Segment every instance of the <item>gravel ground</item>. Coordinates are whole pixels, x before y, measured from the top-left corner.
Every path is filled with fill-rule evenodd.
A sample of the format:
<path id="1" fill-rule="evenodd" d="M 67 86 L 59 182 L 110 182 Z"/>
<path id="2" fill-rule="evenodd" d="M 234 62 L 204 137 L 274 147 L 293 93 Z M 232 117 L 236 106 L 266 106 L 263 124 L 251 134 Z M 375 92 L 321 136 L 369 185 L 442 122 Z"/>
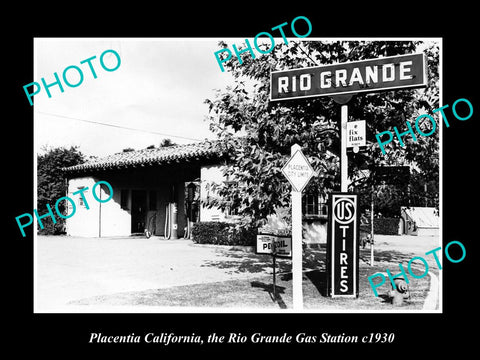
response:
<path id="1" fill-rule="evenodd" d="M 238 251 L 232 251 L 225 247 L 217 247 L 196 245 L 189 240 L 166 241 L 158 238 L 83 238 L 60 236 L 37 236 L 36 288 L 36 312 L 60 312 L 69 311 L 68 303 L 79 299 L 128 291 L 138 291 L 178 286 L 240 279 L 247 280 L 271 273 L 271 256 Z M 279 271 L 289 271 L 291 267 L 288 260 L 279 260 Z"/>
<path id="2" fill-rule="evenodd" d="M 188 240 L 167 241 L 157 238 L 81 238 L 61 236 L 37 236 L 36 288 L 36 312 L 76 312 L 79 306 L 84 312 L 86 305 L 101 305 L 168 306 L 170 300 L 172 306 L 194 306 L 195 302 L 204 306 L 210 304 L 214 307 L 241 305 L 243 296 L 244 307 L 269 306 L 271 294 L 267 285 L 261 289 L 250 284 L 268 284 L 272 273 L 271 257 L 267 255 L 257 255 L 251 252 L 231 250 L 227 247 L 197 245 Z M 396 274 L 399 261 L 405 264 L 414 256 L 419 256 L 439 246 L 438 237 L 384 236 L 376 235 L 375 240 L 375 267 L 369 267 L 370 253 L 369 246 L 360 252 L 361 288 L 361 298 L 372 295 L 366 277 L 371 274 L 389 269 Z M 324 249 L 309 249 L 304 259 L 304 286 L 305 308 L 317 309 L 342 307 L 339 301 L 334 302 L 322 295 L 318 287 L 319 271 L 323 271 Z M 291 267 L 290 260 L 278 259 L 278 282 L 284 289 L 283 299 L 272 303 L 274 308 L 291 307 L 291 282 L 288 277 Z M 428 276 L 421 283 L 417 281 L 417 292 L 407 309 L 419 309 L 428 289 Z M 390 308 L 384 294 L 389 290 L 387 286 L 379 287 L 378 309 Z M 438 275 L 438 269 L 432 255 L 424 256 L 429 262 L 430 270 Z M 371 301 L 355 303 L 358 309 L 369 309 L 373 305 Z M 241 296 L 234 300 L 228 298 L 228 294 L 237 290 Z M 201 289 L 208 289 L 208 296 L 202 298 Z M 193 300 L 181 299 L 190 293 Z M 259 296 L 259 304 L 255 304 L 255 296 Z M 347 302 L 344 307 L 355 306 Z M 252 297 L 251 291 L 258 292 Z"/>

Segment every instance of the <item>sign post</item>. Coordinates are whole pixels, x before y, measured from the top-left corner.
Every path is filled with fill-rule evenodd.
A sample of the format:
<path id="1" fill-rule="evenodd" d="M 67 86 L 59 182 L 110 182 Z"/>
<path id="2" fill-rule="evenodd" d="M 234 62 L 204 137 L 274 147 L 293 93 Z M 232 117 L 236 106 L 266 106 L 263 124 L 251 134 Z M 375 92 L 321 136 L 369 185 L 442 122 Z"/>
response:
<path id="1" fill-rule="evenodd" d="M 291 148 L 291 156 L 282 169 L 282 172 L 289 181 L 292 186 L 291 192 L 292 214 L 292 267 L 293 299 L 293 308 L 296 310 L 303 310 L 302 272 L 302 263 L 303 259 L 302 242 L 302 192 L 312 177 L 316 174 L 308 161 L 302 152 L 301 148 L 298 144 L 294 144 Z"/>
<path id="2" fill-rule="evenodd" d="M 302 279 L 303 269 L 302 264 L 303 260 L 302 239 L 302 216 L 301 197 L 301 193 L 292 189 L 291 193 L 292 211 L 292 240 L 293 244 L 292 265 L 292 280 L 293 302 L 293 308 L 296 310 L 303 310 L 303 298 Z"/>
<path id="3" fill-rule="evenodd" d="M 276 284 L 276 257 L 292 257 L 292 238 L 287 236 L 279 236 L 271 234 L 257 234 L 256 254 L 268 254 L 272 255 L 273 265 L 272 263 L 273 271 L 273 297 L 275 301 L 277 299 Z"/>
<path id="4" fill-rule="evenodd" d="M 348 119 L 348 110 L 347 103 L 353 94 L 373 92 L 398 89 L 426 87 L 428 83 L 426 55 L 421 53 L 409 54 L 340 63 L 296 69 L 271 72 L 270 100 L 275 101 L 324 96 L 331 96 L 337 103 L 341 104 L 341 122 L 340 126 L 341 138 L 341 191 L 347 191 L 348 161 L 346 150 L 347 138 L 346 131 Z"/>
<path id="5" fill-rule="evenodd" d="M 347 133 L 348 111 L 348 107 L 346 103 L 341 106 L 341 122 L 340 126 L 341 130 L 341 156 L 340 160 L 341 170 L 341 192 L 348 192 L 348 183 L 347 185 L 348 177 L 348 160 L 346 142 L 347 144 Z"/>
<path id="6" fill-rule="evenodd" d="M 348 62 L 296 69 L 277 71 L 272 71 L 270 75 L 270 101 L 280 101 L 284 100 L 324 96 L 329 96 L 341 106 L 340 132 L 341 146 L 340 156 L 341 178 L 341 190 L 345 197 L 348 189 L 348 167 L 347 144 L 348 109 L 347 104 L 353 94 L 357 94 L 387 90 L 428 87 L 427 68 L 427 59 L 425 54 L 416 53 Z M 294 309 L 303 307 L 301 283 L 302 279 L 301 216 L 301 192 L 295 182 L 301 182 L 289 179 L 292 185 L 292 222 L 293 260 L 292 268 L 293 276 L 293 295 Z M 345 296 L 345 292 L 352 296 L 358 296 L 358 274 L 354 276 L 344 271 L 358 271 L 358 250 L 353 250 L 349 264 L 356 264 L 354 270 L 350 269 L 351 265 L 344 267 L 340 276 L 347 276 L 349 279 L 340 277 L 340 281 L 337 285 L 338 274 L 334 273 L 331 278 L 333 289 L 332 295 Z M 337 229 L 331 229 L 332 222 L 329 222 L 329 229 L 336 236 L 341 232 L 345 237 L 339 241 L 342 245 L 348 241 L 354 249 L 358 246 L 358 233 L 352 235 L 358 228 L 357 199 L 355 194 L 353 199 L 345 200 L 345 211 L 351 207 L 351 200 L 355 205 L 356 220 L 352 220 L 353 231 L 349 226 L 343 224 Z M 296 151 L 292 145 L 292 158 L 300 147 L 296 145 Z M 333 257 L 338 249 L 330 249 Z M 338 264 L 338 258 L 332 265 Z M 334 216 L 333 221 L 340 219 Z M 295 171 L 293 167 L 291 171 L 293 175 Z M 341 252 L 341 254 L 349 254 L 349 252 Z M 334 205 L 330 211 L 335 211 Z M 346 255 L 341 255 L 343 260 Z M 288 173 L 284 172 L 288 179 Z M 333 243 L 338 244 L 332 239 Z"/>
<path id="7" fill-rule="evenodd" d="M 370 242 L 371 258 L 370 265 L 373 266 L 374 264 L 374 214 L 374 186 L 372 183 L 371 190 L 371 199 L 370 220 L 370 227 L 371 237 Z"/>
<path id="8" fill-rule="evenodd" d="M 272 249 L 273 267 L 273 297 L 275 301 L 277 299 L 276 284 L 276 241 L 273 241 L 272 245 Z"/>

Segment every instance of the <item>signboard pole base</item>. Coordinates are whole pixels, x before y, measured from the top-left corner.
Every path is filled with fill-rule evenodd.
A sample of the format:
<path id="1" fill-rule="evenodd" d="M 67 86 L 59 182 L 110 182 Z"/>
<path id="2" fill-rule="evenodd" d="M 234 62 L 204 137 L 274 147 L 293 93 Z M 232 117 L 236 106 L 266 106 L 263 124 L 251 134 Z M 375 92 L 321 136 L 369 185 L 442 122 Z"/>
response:
<path id="1" fill-rule="evenodd" d="M 291 192 L 292 208 L 292 275 L 293 307 L 294 310 L 303 310 L 302 271 L 303 252 L 302 247 L 302 217 L 301 212 L 302 208 L 302 192 L 293 191 Z"/>

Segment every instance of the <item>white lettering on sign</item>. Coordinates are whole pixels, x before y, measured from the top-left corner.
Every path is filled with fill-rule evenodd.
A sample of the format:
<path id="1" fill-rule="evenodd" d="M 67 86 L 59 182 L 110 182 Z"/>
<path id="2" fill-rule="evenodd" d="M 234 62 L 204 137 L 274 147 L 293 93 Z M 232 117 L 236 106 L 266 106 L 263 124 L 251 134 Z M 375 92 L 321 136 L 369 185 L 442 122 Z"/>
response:
<path id="1" fill-rule="evenodd" d="M 331 213 L 331 222 L 329 232 L 329 241 L 331 252 L 330 258 L 331 260 L 331 293 L 333 297 L 340 296 L 356 297 L 358 288 L 357 269 L 358 265 L 357 242 L 358 231 L 357 222 L 357 199 L 356 195 L 342 193 L 342 194 L 332 194 Z"/>
<path id="2" fill-rule="evenodd" d="M 349 72 L 347 69 L 340 69 L 333 71 L 324 71 L 320 73 L 320 77 L 317 77 L 319 87 L 323 89 L 332 88 L 332 76 L 333 78 L 335 87 L 344 87 L 351 86 L 357 83 L 362 85 L 367 84 L 376 84 L 380 82 L 391 82 L 397 80 L 408 80 L 412 79 L 411 71 L 412 61 L 404 61 L 399 63 L 399 67 L 395 67 L 395 64 L 385 64 L 381 66 L 376 65 L 372 66 L 366 66 L 365 68 L 355 67 Z M 278 78 L 278 93 L 287 93 L 291 91 L 296 91 L 296 78 L 293 76 L 291 83 L 288 76 L 282 76 Z M 303 91 L 307 91 L 311 89 L 312 83 L 310 74 L 302 74 L 299 78 L 299 90 Z M 380 68 L 381 77 L 379 77 L 379 70 Z M 362 76 L 362 70 L 364 73 Z"/>
<path id="3" fill-rule="evenodd" d="M 343 198 L 336 202 L 334 208 L 334 214 L 337 222 L 343 224 L 348 224 L 354 220 L 355 210 L 354 204 L 353 200 L 347 198 Z M 343 229 L 343 237 L 345 237 L 345 229 Z"/>
<path id="4" fill-rule="evenodd" d="M 300 90 L 303 91 L 310 90 L 311 86 L 311 75 L 309 74 L 302 74 L 300 77 Z"/>
<path id="5" fill-rule="evenodd" d="M 280 94 L 282 92 L 286 93 L 288 90 L 288 82 L 289 78 L 287 77 L 279 77 L 278 80 L 278 86 Z"/>
<path id="6" fill-rule="evenodd" d="M 346 273 L 347 269 L 348 271 L 348 266 L 347 262 L 348 254 L 345 252 L 340 252 L 339 254 L 340 274 L 340 278 L 342 279 L 340 282 L 340 292 L 344 293 L 349 291 L 347 279 L 348 279 L 348 275 Z M 343 244 L 342 251 L 345 251 L 345 238 L 346 234 L 345 230 L 349 227 L 347 226 L 341 226 L 341 227 L 343 231 L 342 238 Z"/>
<path id="7" fill-rule="evenodd" d="M 403 62 L 400 62 L 400 77 L 399 75 L 400 80 L 407 80 L 412 79 L 412 75 L 407 75 L 406 72 L 411 72 L 412 61 L 407 61 Z M 411 66 L 407 68 L 406 65 L 407 65 Z"/>
<path id="8" fill-rule="evenodd" d="M 428 87 L 427 60 L 426 54 L 416 53 L 347 62 L 276 71 L 271 71 L 270 101 L 274 101 L 287 99 L 320 96 L 327 96 L 348 93 L 375 92 L 379 90 Z"/>

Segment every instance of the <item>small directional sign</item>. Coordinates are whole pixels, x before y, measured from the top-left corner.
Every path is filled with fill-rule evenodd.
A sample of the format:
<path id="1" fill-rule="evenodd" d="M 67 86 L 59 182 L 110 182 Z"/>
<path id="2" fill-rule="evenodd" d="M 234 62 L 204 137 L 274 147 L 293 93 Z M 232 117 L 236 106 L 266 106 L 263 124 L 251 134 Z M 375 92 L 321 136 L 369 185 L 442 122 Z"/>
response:
<path id="1" fill-rule="evenodd" d="M 292 186 L 293 190 L 298 192 L 302 192 L 305 187 L 313 176 L 316 174 L 309 162 L 301 150 L 297 150 L 291 157 L 287 162 L 282 169 L 282 172 L 288 180 Z"/>
<path id="2" fill-rule="evenodd" d="M 346 126 L 347 134 L 346 143 L 347 151 L 352 150 L 356 153 L 361 149 L 365 149 L 366 143 L 366 120 L 360 120 L 358 121 L 351 121 L 346 123 L 347 127 Z"/>
<path id="3" fill-rule="evenodd" d="M 347 122 L 347 142 L 346 144 L 347 148 L 354 147 L 356 146 L 361 147 L 366 145 L 366 120 L 361 120 L 359 121 L 355 121 Z"/>

